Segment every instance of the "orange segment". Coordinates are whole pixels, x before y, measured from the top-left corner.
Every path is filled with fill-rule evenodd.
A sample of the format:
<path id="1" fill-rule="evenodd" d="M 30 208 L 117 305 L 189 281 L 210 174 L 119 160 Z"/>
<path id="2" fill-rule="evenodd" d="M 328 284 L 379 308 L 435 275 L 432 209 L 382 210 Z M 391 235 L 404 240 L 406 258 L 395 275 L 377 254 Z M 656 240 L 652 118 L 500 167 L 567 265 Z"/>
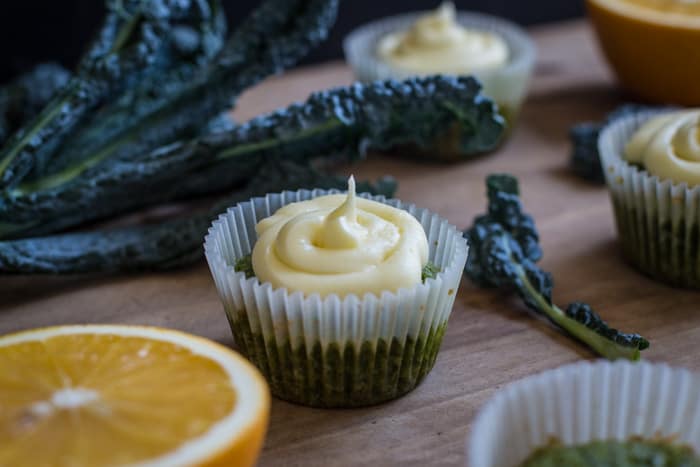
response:
<path id="1" fill-rule="evenodd" d="M 235 352 L 207 340 L 174 331 L 152 328 L 121 326 L 68 326 L 33 330 L 0 338 L 0 440 L 0 465 L 23 466 L 61 466 L 88 467 L 127 465 L 226 465 L 249 466 L 255 463 L 266 431 L 269 408 L 269 392 L 266 384 L 255 368 Z"/>
<path id="2" fill-rule="evenodd" d="M 599 39 L 602 49 L 622 84 L 637 95 L 654 102 L 688 105 L 700 105 L 700 88 L 697 77 L 700 72 L 700 56 L 697 52 L 700 42 L 700 3 L 676 0 L 587 0 L 588 11 Z"/>

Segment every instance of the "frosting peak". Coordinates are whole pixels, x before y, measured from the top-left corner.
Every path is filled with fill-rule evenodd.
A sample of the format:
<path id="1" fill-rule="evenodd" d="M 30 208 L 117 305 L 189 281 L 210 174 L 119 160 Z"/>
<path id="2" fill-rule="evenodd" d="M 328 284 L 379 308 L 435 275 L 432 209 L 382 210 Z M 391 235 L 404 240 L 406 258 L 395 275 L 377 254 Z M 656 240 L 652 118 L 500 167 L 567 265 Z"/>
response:
<path id="1" fill-rule="evenodd" d="M 351 293 L 361 296 L 367 293 L 380 294 L 385 291 L 393 291 L 420 283 L 422 268 L 428 261 L 428 248 L 426 236 L 420 223 L 408 212 L 356 196 L 354 179 L 350 178 L 347 195 L 328 195 L 284 206 L 273 215 L 260 221 L 256 227 L 258 237 L 252 256 L 254 272 L 261 282 L 270 282 L 275 287 L 285 287 L 291 291 L 301 291 L 307 294 L 318 293 L 322 295 L 336 294 L 342 297 Z"/>

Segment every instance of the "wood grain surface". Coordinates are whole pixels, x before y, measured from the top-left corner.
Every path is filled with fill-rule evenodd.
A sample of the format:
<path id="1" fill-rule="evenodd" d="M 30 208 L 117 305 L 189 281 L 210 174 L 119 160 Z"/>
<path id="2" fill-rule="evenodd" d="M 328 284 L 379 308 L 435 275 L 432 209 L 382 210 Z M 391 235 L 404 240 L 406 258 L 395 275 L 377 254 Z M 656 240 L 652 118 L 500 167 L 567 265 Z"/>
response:
<path id="1" fill-rule="evenodd" d="M 545 255 L 542 265 L 555 274 L 555 298 L 561 305 L 577 299 L 591 303 L 615 327 L 644 334 L 653 344 L 643 357 L 700 370 L 700 312 L 698 292 L 673 289 L 649 280 L 621 260 L 607 190 L 579 180 L 569 173 L 568 126 L 582 120 L 598 118 L 624 100 L 597 50 L 592 33 L 583 21 L 532 30 L 540 52 L 532 89 L 514 134 L 496 153 L 466 164 L 434 165 L 376 156 L 344 170 L 362 178 L 391 174 L 400 181 L 398 197 L 441 213 L 462 229 L 485 208 L 483 178 L 491 172 L 508 171 L 520 177 L 525 206 L 534 216 L 540 229 Z M 464 466 L 465 440 L 478 408 L 497 390 L 515 379 L 593 355 L 543 322 L 530 317 L 518 301 L 498 293 L 475 289 L 463 280 L 435 368 L 416 390 L 399 400 L 372 408 L 351 410 L 315 410 L 274 400 L 269 432 L 260 466 Z M 183 329 L 233 346 L 231 334 L 206 264 L 171 273 L 99 278 L 0 278 L 0 333 L 63 323 L 136 323 Z M 244 95 L 235 114 L 241 120 L 304 97 L 314 90 L 350 82 L 353 76 L 341 62 L 298 70 L 268 81 Z"/>

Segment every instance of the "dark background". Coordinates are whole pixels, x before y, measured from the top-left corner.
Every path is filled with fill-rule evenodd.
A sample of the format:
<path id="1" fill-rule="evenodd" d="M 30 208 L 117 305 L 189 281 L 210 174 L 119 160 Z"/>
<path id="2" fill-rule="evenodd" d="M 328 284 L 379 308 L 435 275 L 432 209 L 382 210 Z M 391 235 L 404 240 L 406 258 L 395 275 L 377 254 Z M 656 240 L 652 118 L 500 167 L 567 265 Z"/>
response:
<path id="1" fill-rule="evenodd" d="M 74 64 L 94 30 L 99 26 L 104 4 L 103 0 L 2 0 L 3 4 L 0 11 L 0 82 L 4 82 L 13 75 L 30 67 L 35 63 L 48 60 L 57 60 L 69 67 Z M 342 57 L 341 43 L 344 36 L 355 27 L 367 21 L 402 12 L 431 9 L 439 5 L 439 0 L 342 0 L 337 22 L 328 41 L 312 53 L 304 62 L 309 63 Z M 583 0 L 455 0 L 455 4 L 460 9 L 485 12 L 509 18 L 523 25 L 530 25 L 576 17 L 583 14 Z M 223 0 L 231 28 L 257 4 L 259 0 Z"/>

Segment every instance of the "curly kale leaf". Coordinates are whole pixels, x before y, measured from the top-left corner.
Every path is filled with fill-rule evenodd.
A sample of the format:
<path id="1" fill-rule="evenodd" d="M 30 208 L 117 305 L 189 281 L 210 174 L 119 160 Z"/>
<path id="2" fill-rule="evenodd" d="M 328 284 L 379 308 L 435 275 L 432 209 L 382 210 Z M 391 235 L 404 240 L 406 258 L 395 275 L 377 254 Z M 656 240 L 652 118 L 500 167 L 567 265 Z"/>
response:
<path id="1" fill-rule="evenodd" d="M 80 62 L 75 73 L 57 95 L 31 120 L 11 137 L 0 151 L 0 186 L 4 188 L 13 187 L 24 179 L 32 171 L 41 172 L 69 133 L 88 118 L 97 107 L 133 85 L 148 72 L 171 29 L 171 23 L 175 19 L 189 14 L 189 7 L 194 0 L 162 0 L 158 1 L 124 0 L 117 2 L 107 2 L 109 12 L 102 27 Z"/>
<path id="2" fill-rule="evenodd" d="M 553 280 L 550 273 L 543 271 L 536 264 L 542 255 L 537 231 L 533 219 L 523 211 L 518 195 L 517 179 L 509 175 L 501 174 L 487 177 L 488 213 L 476 218 L 473 226 L 464 232 L 470 243 L 470 254 L 465 270 L 469 278 L 478 285 L 499 288 L 516 292 L 530 309 L 539 314 L 602 356 L 609 359 L 625 358 L 633 360 L 639 359 L 640 351 L 649 347 L 649 342 L 637 334 L 627 334 L 612 328 L 586 304 L 578 302 L 572 303 L 563 311 L 552 302 Z"/>
<path id="3" fill-rule="evenodd" d="M 602 122 L 585 122 L 572 126 L 569 132 L 569 137 L 572 145 L 571 166 L 574 173 L 584 179 L 598 183 L 605 183 L 605 178 L 601 164 L 598 146 L 598 138 L 601 130 L 607 125 L 619 118 L 640 112 L 653 109 L 654 108 L 636 104 L 627 104 L 618 108 L 606 116 Z"/>
<path id="4" fill-rule="evenodd" d="M 61 172 L 79 173 L 78 167 L 83 170 L 111 156 L 111 151 L 117 149 L 116 140 L 123 137 L 125 142 L 144 129 L 143 120 L 179 94 L 222 50 L 226 37 L 226 19 L 220 0 L 197 0 L 183 3 L 181 7 L 188 7 L 187 14 L 173 17 L 171 27 L 147 72 L 134 84 L 96 110 L 93 117 L 73 131 L 66 139 L 55 156 L 47 163 L 46 170 L 35 180 L 29 180 L 21 189 L 48 185 L 50 180 L 60 180 L 55 176 L 47 179 L 46 175 Z M 166 134 L 171 138 L 192 136 L 195 132 L 191 127 L 185 131 Z M 198 126 L 208 118 L 204 116 L 187 114 Z M 158 141 L 151 141 L 152 147 L 160 145 Z"/>
<path id="5" fill-rule="evenodd" d="M 278 73 L 294 64 L 326 37 L 336 17 L 338 0 L 265 0 L 232 32 L 219 53 L 195 73 L 179 76 L 177 72 L 170 85 L 162 84 L 163 76 L 158 77 L 153 83 L 145 82 L 145 92 L 136 92 L 136 105 L 116 103 L 105 115 L 71 141 L 67 154 L 58 154 L 59 159 L 70 162 L 57 171 L 19 187 L 21 192 L 26 193 L 54 187 L 72 180 L 84 173 L 90 177 L 90 169 L 115 160 L 139 163 L 143 156 L 158 147 L 193 137 L 200 132 L 202 125 L 224 111 L 232 108 L 237 97 L 246 89 L 271 74 Z M 153 95 L 150 84 L 163 91 Z"/>
<path id="6" fill-rule="evenodd" d="M 109 230 L 67 234 L 7 241 L 0 241 L 0 274 L 61 274 L 106 273 L 170 269 L 199 261 L 203 254 L 202 241 L 213 219 L 230 206 L 257 196 L 262 196 L 268 193 L 307 188 L 344 189 L 348 181 L 343 177 L 324 174 L 305 164 L 299 164 L 287 161 L 274 161 L 264 166 L 258 175 L 243 187 L 220 199 L 209 208 L 188 217 L 175 219 L 160 223 Z M 358 183 L 357 190 L 391 197 L 397 184 L 392 180 L 385 178 L 375 183 Z"/>
<path id="7" fill-rule="evenodd" d="M 257 118 L 226 131 L 217 131 L 201 137 L 163 147 L 143 156 L 139 161 L 121 161 L 98 167 L 70 182 L 51 189 L 0 198 L 0 238 L 14 238 L 30 235 L 41 235 L 130 210 L 180 198 L 232 189 L 259 172 L 261 166 L 271 160 L 303 161 L 311 157 L 334 157 L 340 155 L 350 158 L 361 156 L 368 150 L 409 142 L 426 144 L 440 132 L 446 122 L 457 122 L 472 130 L 473 139 L 465 142 L 465 150 L 479 150 L 497 144 L 502 128 L 500 117 L 486 99 L 481 96 L 479 83 L 471 78 L 438 77 L 434 77 L 353 85 L 313 94 L 308 100 Z M 454 104 L 458 102 L 465 110 L 455 115 Z M 405 122 L 422 121 L 419 127 Z M 465 114 L 474 116 L 462 121 Z M 133 192 L 141 196 L 124 196 Z M 528 232 L 518 234 L 525 238 Z"/>

